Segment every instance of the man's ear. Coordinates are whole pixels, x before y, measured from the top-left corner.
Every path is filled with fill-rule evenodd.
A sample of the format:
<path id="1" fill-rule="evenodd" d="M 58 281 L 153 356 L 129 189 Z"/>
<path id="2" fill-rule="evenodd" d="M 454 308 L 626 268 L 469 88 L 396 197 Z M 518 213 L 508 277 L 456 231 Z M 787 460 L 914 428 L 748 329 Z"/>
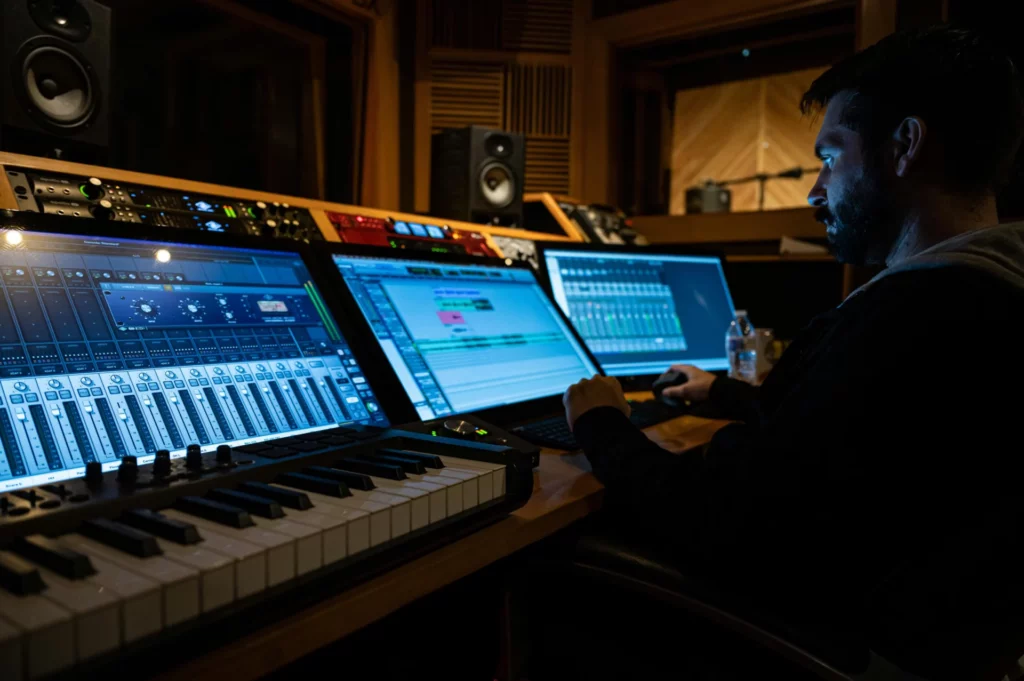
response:
<path id="1" fill-rule="evenodd" d="M 927 127 L 923 120 L 916 116 L 903 119 L 893 134 L 894 148 L 894 169 L 897 176 L 903 178 L 907 177 L 915 163 L 921 158 L 927 133 Z"/>

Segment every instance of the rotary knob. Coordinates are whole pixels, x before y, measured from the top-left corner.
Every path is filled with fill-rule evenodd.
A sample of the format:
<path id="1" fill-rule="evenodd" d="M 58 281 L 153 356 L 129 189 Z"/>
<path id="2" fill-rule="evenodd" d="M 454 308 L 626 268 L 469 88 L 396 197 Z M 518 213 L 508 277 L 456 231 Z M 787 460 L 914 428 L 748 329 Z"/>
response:
<path id="1" fill-rule="evenodd" d="M 203 466 L 203 461 L 201 447 L 197 444 L 191 444 L 187 446 L 186 455 L 186 467 L 192 470 L 200 470 Z"/>
<path id="2" fill-rule="evenodd" d="M 87 463 L 86 468 L 85 480 L 87 485 L 91 487 L 101 486 L 103 482 L 103 478 L 102 463 L 94 461 Z"/>
<path id="3" fill-rule="evenodd" d="M 101 199 L 97 205 L 93 206 L 91 210 L 93 217 L 99 220 L 108 220 L 112 218 L 114 213 L 112 202 L 106 199 Z"/>
<path id="4" fill-rule="evenodd" d="M 230 464 L 232 461 L 232 450 L 230 445 L 222 444 L 217 447 L 216 454 L 216 462 L 219 464 Z"/>
<path id="5" fill-rule="evenodd" d="M 125 455 L 121 460 L 118 470 L 117 479 L 120 484 L 125 485 L 130 485 L 136 483 L 138 476 L 138 467 L 136 455 Z"/>
<path id="6" fill-rule="evenodd" d="M 459 437 L 468 438 L 474 438 L 477 432 L 477 426 L 468 421 L 460 419 L 448 419 L 443 422 L 443 426 L 445 430 Z"/>
<path id="7" fill-rule="evenodd" d="M 153 475 L 159 477 L 165 477 L 171 474 L 171 462 L 169 450 L 157 450 L 153 466 Z"/>

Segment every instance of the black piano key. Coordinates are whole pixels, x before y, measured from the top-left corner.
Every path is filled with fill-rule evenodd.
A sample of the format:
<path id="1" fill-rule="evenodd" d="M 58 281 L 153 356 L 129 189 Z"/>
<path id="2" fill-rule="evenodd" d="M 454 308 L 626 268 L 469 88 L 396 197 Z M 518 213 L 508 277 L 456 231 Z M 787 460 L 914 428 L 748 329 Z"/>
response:
<path id="1" fill-rule="evenodd" d="M 321 477 L 325 477 L 345 483 L 348 487 L 365 491 L 369 491 L 375 489 L 375 485 L 369 475 L 331 467 L 313 466 L 303 470 L 309 473 Z"/>
<path id="2" fill-rule="evenodd" d="M 185 496 L 178 498 L 175 502 L 174 507 L 182 512 L 235 528 L 243 528 L 250 527 L 255 524 L 248 512 L 235 506 L 195 496 Z"/>
<path id="3" fill-rule="evenodd" d="M 236 506 L 260 517 L 275 519 L 284 517 L 284 513 L 280 505 L 276 501 L 245 492 L 221 488 L 212 490 L 207 494 L 206 498 Z"/>
<path id="4" fill-rule="evenodd" d="M 341 446 L 355 442 L 354 439 L 338 434 L 333 434 L 328 437 L 324 438 L 321 442 L 326 445 L 333 446 Z"/>
<path id="5" fill-rule="evenodd" d="M 337 432 L 340 434 L 355 440 L 361 440 L 370 439 L 377 436 L 383 429 L 367 426 L 360 430 L 358 430 L 351 428 L 339 428 Z"/>
<path id="6" fill-rule="evenodd" d="M 350 471 L 392 480 L 402 480 L 407 479 L 401 466 L 385 462 L 353 457 L 343 459 L 335 463 L 334 467 L 344 470 Z"/>
<path id="7" fill-rule="evenodd" d="M 33 535 L 17 539 L 11 545 L 12 550 L 31 561 L 48 568 L 69 579 L 81 579 L 94 574 L 96 572 L 88 556 L 84 555 L 60 545 L 53 540 L 41 535 Z"/>
<path id="8" fill-rule="evenodd" d="M 426 474 L 426 467 L 422 461 L 416 459 L 398 456 L 399 455 L 386 455 L 382 454 L 373 458 L 387 463 L 400 466 L 406 473 L 413 474 Z"/>
<path id="9" fill-rule="evenodd" d="M 302 492 L 286 489 L 259 482 L 246 482 L 239 485 L 239 490 L 248 493 L 254 494 L 261 497 L 274 500 L 284 507 L 299 510 L 306 510 L 314 507 L 307 495 Z"/>
<path id="10" fill-rule="evenodd" d="M 327 445 L 313 442 L 298 442 L 289 446 L 289 448 L 298 452 L 307 453 L 323 450 L 328 448 Z"/>
<path id="11" fill-rule="evenodd" d="M 187 545 L 201 542 L 202 538 L 195 526 L 148 509 L 137 509 L 126 511 L 120 518 L 121 522 L 157 536 L 179 544 Z"/>
<path id="12" fill-rule="evenodd" d="M 444 465 L 440 457 L 436 455 L 418 451 L 401 449 L 379 449 L 376 454 L 394 456 L 422 461 L 427 468 L 436 469 L 443 469 Z"/>
<path id="13" fill-rule="evenodd" d="M 351 496 L 348 486 L 340 480 L 317 476 L 312 474 L 292 472 L 280 475 L 276 480 L 280 484 L 307 491 L 340 498 Z"/>
<path id="14" fill-rule="evenodd" d="M 17 595 L 27 595 L 41 592 L 46 588 L 36 567 L 22 558 L 8 551 L 0 551 L 0 587 Z"/>
<path id="15" fill-rule="evenodd" d="M 79 533 L 106 545 L 120 550 L 137 557 L 146 558 L 161 554 L 162 552 L 154 536 L 133 527 L 107 519 L 100 518 L 84 521 L 78 529 Z"/>

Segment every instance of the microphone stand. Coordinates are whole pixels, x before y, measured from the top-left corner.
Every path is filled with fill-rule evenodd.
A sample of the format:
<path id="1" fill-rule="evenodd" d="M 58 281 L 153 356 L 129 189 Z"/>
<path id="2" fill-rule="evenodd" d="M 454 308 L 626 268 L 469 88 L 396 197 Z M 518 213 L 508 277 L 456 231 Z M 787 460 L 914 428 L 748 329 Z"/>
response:
<path id="1" fill-rule="evenodd" d="M 767 181 L 773 179 L 800 179 L 806 173 L 816 173 L 820 171 L 821 167 L 813 168 L 806 168 L 796 167 L 790 169 L 781 171 L 775 174 L 761 173 L 745 177 L 728 180 L 722 182 L 716 183 L 720 187 L 757 181 L 759 184 L 759 198 L 758 207 L 760 211 L 764 211 L 765 187 Z"/>

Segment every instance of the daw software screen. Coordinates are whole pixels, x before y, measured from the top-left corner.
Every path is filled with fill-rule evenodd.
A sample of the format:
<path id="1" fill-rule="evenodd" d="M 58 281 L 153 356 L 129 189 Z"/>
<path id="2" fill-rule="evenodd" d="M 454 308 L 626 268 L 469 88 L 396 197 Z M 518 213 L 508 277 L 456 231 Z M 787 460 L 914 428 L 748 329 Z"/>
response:
<path id="1" fill-rule="evenodd" d="M 6 232 L 0 251 L 0 491 L 82 476 L 86 462 L 100 461 L 106 471 L 115 468 L 123 455 L 135 455 L 142 464 L 153 460 L 156 450 L 169 449 L 174 457 L 183 456 L 187 445 L 198 442 L 206 452 L 222 443 L 251 444 L 286 434 L 327 428 L 341 422 L 387 424 L 375 398 L 297 253 L 174 244 L 25 232 Z"/>
<path id="2" fill-rule="evenodd" d="M 529 270 L 493 266 L 461 265 L 427 261 L 334 255 L 337 266 L 422 419 L 485 409 L 560 394 L 571 384 L 598 371 Z"/>
<path id="3" fill-rule="evenodd" d="M 545 262 L 555 300 L 569 318 L 606 373 L 613 376 L 659 374 L 675 363 L 692 364 L 706 370 L 723 370 L 728 368 L 724 336 L 735 312 L 720 260 L 715 257 L 605 252 L 546 248 Z"/>

